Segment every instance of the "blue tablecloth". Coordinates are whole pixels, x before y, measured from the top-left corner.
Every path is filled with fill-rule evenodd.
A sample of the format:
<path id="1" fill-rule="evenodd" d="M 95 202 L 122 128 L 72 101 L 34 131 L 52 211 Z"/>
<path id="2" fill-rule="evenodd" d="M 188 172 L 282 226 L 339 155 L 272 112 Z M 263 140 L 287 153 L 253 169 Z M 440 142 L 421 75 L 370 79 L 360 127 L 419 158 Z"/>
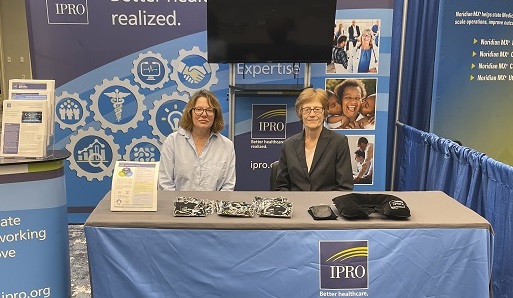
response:
<path id="1" fill-rule="evenodd" d="M 205 228 L 205 218 L 175 218 L 162 205 L 158 213 L 112 213 L 95 210 L 100 215 L 86 223 L 85 230 L 88 248 L 93 292 L 94 297 L 299 297 L 451 297 L 488 297 L 491 274 L 491 261 L 493 237 L 489 228 L 475 227 L 468 220 L 460 227 L 443 226 L 430 228 L 407 228 L 422 220 L 422 216 L 400 223 L 404 228 L 347 228 L 355 223 L 339 219 L 330 223 L 344 229 L 240 229 L 249 221 L 257 222 L 263 218 L 243 219 L 217 219 L 218 215 L 208 215 L 219 222 L 232 222 L 233 229 Z M 160 216 L 171 224 L 198 222 L 201 228 L 160 228 L 151 221 Z M 456 216 L 473 211 L 447 200 Z M 372 226 L 399 224 L 385 219 L 376 219 L 365 224 Z M 116 227 L 123 218 L 127 219 L 127 225 L 144 226 L 144 218 L 148 219 L 148 227 Z M 110 226 L 95 220 L 101 217 L 119 223 Z M 296 213 L 296 218 L 289 221 L 309 221 L 302 213 Z M 414 200 L 404 200 L 412 207 L 417 207 Z M 310 219 L 312 226 L 318 223 Z"/>

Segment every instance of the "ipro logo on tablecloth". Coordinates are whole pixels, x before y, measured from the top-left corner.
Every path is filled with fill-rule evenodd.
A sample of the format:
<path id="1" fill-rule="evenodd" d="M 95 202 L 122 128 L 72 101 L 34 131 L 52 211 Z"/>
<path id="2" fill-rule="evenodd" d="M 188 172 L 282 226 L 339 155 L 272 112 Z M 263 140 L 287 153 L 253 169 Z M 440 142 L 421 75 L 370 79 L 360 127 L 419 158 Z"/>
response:
<path id="1" fill-rule="evenodd" d="M 319 248 L 320 282 L 320 289 L 336 289 L 340 290 L 357 289 L 368 289 L 368 240 L 359 240 L 357 241 L 319 241 Z"/>

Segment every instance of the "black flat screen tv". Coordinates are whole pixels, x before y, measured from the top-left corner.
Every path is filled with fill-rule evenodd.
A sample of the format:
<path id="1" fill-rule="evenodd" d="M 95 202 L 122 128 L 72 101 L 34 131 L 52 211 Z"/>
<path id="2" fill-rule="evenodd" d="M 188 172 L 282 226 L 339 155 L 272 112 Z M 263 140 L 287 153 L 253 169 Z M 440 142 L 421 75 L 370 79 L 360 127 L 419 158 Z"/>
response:
<path id="1" fill-rule="evenodd" d="M 265 63 L 269 62 L 304 63 L 324 63 L 330 61 L 334 30 L 336 7 L 336 0 L 207 0 L 207 55 L 209 63 Z"/>

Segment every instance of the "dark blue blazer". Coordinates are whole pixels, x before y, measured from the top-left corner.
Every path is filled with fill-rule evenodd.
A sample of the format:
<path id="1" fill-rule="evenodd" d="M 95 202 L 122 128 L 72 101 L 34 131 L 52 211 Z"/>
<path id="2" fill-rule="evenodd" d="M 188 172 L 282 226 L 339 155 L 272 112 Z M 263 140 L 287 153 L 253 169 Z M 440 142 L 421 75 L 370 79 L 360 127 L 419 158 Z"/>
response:
<path id="1" fill-rule="evenodd" d="M 351 156 L 349 151 L 348 140 L 346 136 L 332 131 L 323 127 L 317 143 L 310 171 L 308 172 L 306 163 L 304 130 L 301 132 L 285 140 L 282 146 L 277 176 L 276 190 L 305 191 L 323 191 L 342 190 L 351 191 L 353 188 L 353 178 L 351 166 Z"/>

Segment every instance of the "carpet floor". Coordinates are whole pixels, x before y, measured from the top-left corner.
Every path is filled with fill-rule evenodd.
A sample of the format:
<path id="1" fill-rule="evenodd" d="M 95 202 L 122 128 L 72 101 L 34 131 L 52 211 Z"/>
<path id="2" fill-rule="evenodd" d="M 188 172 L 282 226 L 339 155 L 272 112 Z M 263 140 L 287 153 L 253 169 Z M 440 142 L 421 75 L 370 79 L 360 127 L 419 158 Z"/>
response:
<path id="1" fill-rule="evenodd" d="M 88 265 L 88 259 L 86 242 L 83 225 L 68 225 L 69 234 L 70 256 L 71 284 L 71 298 L 90 298 L 91 294 L 90 279 Z"/>

